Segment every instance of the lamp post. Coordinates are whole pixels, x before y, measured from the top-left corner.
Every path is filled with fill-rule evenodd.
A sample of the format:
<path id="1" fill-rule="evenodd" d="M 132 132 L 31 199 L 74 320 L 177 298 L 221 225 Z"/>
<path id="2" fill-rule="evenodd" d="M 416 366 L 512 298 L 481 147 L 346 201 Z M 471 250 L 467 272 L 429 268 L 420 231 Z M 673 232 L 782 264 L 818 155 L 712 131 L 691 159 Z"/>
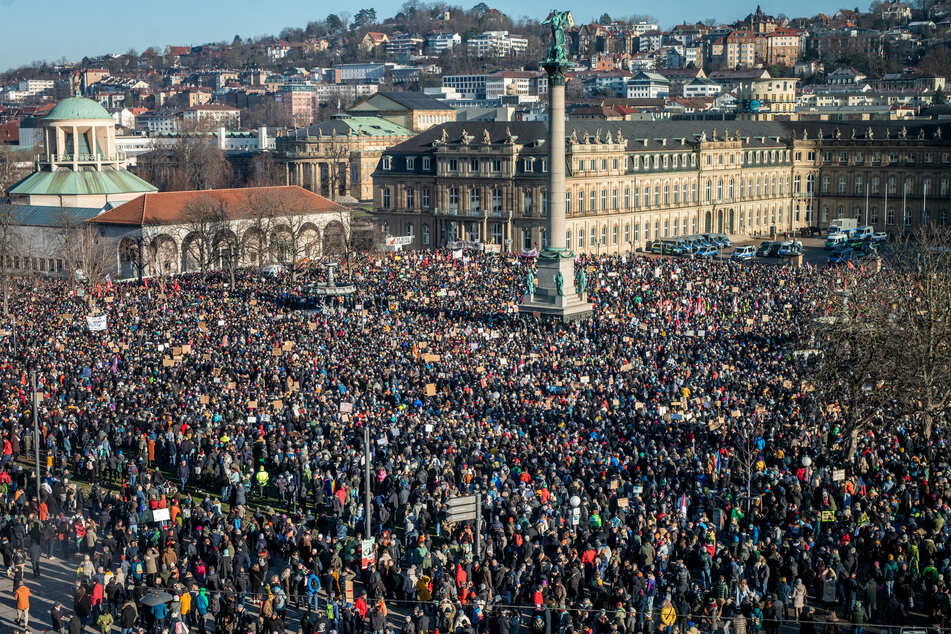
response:
<path id="1" fill-rule="evenodd" d="M 40 457 L 39 442 L 38 419 L 38 406 L 37 375 L 36 370 L 31 370 L 32 399 L 33 428 L 34 438 L 35 464 L 37 506 L 40 502 Z"/>

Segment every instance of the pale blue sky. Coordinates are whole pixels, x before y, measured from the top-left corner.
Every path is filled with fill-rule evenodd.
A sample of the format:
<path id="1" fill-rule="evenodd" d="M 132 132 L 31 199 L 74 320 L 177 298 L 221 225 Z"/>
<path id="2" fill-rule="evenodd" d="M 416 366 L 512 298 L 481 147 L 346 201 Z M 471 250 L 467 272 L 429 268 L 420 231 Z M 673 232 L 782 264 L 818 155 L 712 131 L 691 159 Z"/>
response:
<path id="1" fill-rule="evenodd" d="M 354 3 L 334 3 L 323 0 L 280 0 L 276 2 L 252 2 L 248 0 L 168 0 L 123 2 L 77 2 L 73 0 L 0 0 L 0 71 L 40 59 L 53 61 L 63 57 L 76 61 L 84 56 L 126 51 L 131 48 L 141 51 L 150 46 L 198 44 L 211 41 L 230 40 L 236 34 L 246 37 L 277 33 L 286 26 L 304 27 L 308 21 L 325 18 L 328 13 L 349 10 L 352 15 L 362 6 L 374 7 L 381 18 L 396 13 L 404 0 L 358 0 Z M 573 4 L 548 0 L 501 0 L 486 3 L 514 17 L 544 17 L 551 7 L 571 9 L 579 21 L 595 20 L 603 11 L 613 15 L 652 14 L 665 27 L 684 21 L 695 21 L 713 17 L 724 22 L 743 17 L 756 7 L 756 2 L 688 0 L 672 3 L 631 3 L 618 0 L 606 0 L 593 7 L 588 3 Z M 796 2 L 771 0 L 761 3 L 763 10 L 773 14 L 785 13 L 791 17 L 808 16 L 821 12 L 831 13 L 845 5 L 829 0 L 803 0 Z M 455 3 L 468 8 L 478 1 Z"/>

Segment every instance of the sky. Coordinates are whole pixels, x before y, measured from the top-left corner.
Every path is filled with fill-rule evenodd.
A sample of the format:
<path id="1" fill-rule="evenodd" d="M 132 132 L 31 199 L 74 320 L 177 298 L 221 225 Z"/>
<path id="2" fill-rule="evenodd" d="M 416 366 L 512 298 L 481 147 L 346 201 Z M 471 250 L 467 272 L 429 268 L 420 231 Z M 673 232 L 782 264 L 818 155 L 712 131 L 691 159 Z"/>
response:
<path id="1" fill-rule="evenodd" d="M 103 2 L 77 2 L 73 0 L 0 0 L 0 71 L 41 60 L 56 61 L 63 57 L 78 62 L 82 57 L 125 52 L 132 48 L 140 52 L 151 46 L 163 49 L 167 45 L 192 45 L 232 39 L 236 34 L 243 38 L 277 34 L 286 26 L 303 28 L 308 21 L 321 20 L 333 12 L 349 11 L 353 15 L 361 6 L 374 7 L 379 18 L 391 16 L 398 11 L 404 0 L 359 0 L 355 3 L 334 3 L 323 0 L 282 0 L 267 2 L 243 0 L 165 0 L 123 3 Z M 552 7 L 571 9 L 578 22 L 594 20 L 605 12 L 614 15 L 651 14 L 665 28 L 677 23 L 715 18 L 721 22 L 729 22 L 745 16 L 755 8 L 756 0 L 745 2 L 733 0 L 711 4 L 708 0 L 681 0 L 676 3 L 631 3 L 618 0 L 604 0 L 596 5 L 556 3 L 552 0 L 499 0 L 486 3 L 516 19 L 525 16 L 542 19 Z M 765 12 L 775 15 L 784 13 L 791 17 L 812 16 L 819 12 L 831 13 L 845 5 L 833 0 L 800 0 L 796 2 L 769 0 L 760 3 Z M 447 2 L 468 8 L 478 1 L 454 2 Z"/>

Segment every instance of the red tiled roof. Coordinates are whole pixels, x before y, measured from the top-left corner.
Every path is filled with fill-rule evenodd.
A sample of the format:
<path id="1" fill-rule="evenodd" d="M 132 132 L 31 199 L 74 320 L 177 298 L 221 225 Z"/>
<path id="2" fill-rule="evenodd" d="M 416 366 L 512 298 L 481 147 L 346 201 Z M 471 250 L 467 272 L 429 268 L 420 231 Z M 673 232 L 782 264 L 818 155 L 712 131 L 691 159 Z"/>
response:
<path id="1" fill-rule="evenodd" d="M 229 218 L 234 219 L 248 217 L 254 214 L 254 210 L 262 205 L 270 205 L 276 215 L 299 215 L 326 212 L 340 212 L 346 208 L 324 197 L 297 186 L 276 186 L 209 190 L 147 193 L 90 219 L 94 223 L 144 226 L 149 225 L 178 224 L 187 222 L 187 207 L 207 199 L 222 205 Z"/>

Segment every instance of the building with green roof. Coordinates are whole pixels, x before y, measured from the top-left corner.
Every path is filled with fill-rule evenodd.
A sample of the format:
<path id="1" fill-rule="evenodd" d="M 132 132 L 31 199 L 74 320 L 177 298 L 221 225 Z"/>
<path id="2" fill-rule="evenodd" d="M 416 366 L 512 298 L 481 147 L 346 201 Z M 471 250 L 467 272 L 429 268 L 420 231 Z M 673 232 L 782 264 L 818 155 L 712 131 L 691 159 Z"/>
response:
<path id="1" fill-rule="evenodd" d="M 15 204 L 62 207 L 103 208 L 111 204 L 120 204 L 147 192 L 155 192 L 157 188 L 128 171 L 126 156 L 116 148 L 114 121 L 109 113 L 98 103 L 90 99 L 76 96 L 61 100 L 40 122 L 43 134 L 44 150 L 36 159 L 36 171 L 8 189 L 7 193 Z"/>
<path id="2" fill-rule="evenodd" d="M 327 121 L 296 129 L 293 134 L 278 138 L 275 159 L 283 166 L 286 185 L 297 185 L 340 202 L 370 201 L 373 196 L 372 174 L 386 149 L 414 137 L 416 132 L 390 120 L 375 116 L 356 116 L 340 114 Z"/>

